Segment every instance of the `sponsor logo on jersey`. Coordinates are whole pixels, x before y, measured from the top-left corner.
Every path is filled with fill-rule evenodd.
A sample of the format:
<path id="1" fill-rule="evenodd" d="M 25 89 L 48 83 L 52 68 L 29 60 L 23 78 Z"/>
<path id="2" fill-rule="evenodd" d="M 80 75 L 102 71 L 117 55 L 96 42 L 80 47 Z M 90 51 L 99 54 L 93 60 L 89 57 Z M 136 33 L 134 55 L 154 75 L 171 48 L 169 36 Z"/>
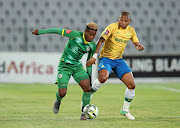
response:
<path id="1" fill-rule="evenodd" d="M 62 84 L 59 86 L 67 86 L 67 84 Z"/>
<path id="2" fill-rule="evenodd" d="M 130 33 L 127 33 L 126 36 L 129 37 L 130 35 Z"/>
<path id="3" fill-rule="evenodd" d="M 107 29 L 104 33 L 104 35 L 108 35 L 109 34 L 109 30 Z"/>
<path id="4" fill-rule="evenodd" d="M 69 34 L 73 31 L 72 30 L 68 30 L 67 28 L 66 33 Z"/>

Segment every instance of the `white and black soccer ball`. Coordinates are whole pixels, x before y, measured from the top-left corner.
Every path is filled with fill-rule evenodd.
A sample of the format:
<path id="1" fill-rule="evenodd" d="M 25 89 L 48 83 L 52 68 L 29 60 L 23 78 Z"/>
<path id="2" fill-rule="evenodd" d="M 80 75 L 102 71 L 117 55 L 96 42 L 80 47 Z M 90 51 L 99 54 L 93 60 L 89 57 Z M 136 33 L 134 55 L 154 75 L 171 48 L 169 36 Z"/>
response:
<path id="1" fill-rule="evenodd" d="M 98 115 L 98 110 L 97 106 L 96 106 L 93 104 L 89 104 L 85 106 L 83 110 L 83 112 L 84 112 L 86 117 L 89 119 L 93 119 L 97 117 Z"/>

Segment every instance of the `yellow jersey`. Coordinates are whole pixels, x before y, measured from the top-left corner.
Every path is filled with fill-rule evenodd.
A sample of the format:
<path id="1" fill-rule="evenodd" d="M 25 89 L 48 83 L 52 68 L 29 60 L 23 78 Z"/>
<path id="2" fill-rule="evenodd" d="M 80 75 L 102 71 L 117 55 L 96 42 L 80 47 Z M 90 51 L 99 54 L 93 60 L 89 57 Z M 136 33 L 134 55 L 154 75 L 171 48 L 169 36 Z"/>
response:
<path id="1" fill-rule="evenodd" d="M 134 28 L 128 25 L 126 29 L 121 29 L 123 28 L 119 27 L 119 22 L 115 22 L 117 23 L 110 24 L 108 27 L 107 25 L 106 29 L 102 32 L 101 37 L 103 37 L 105 39 L 105 43 L 102 49 L 100 54 L 100 58 L 102 57 L 106 57 L 110 59 L 118 59 L 122 58 L 122 55 L 124 51 L 128 41 L 131 39 L 133 43 L 138 42 L 139 42 L 135 32 Z"/>

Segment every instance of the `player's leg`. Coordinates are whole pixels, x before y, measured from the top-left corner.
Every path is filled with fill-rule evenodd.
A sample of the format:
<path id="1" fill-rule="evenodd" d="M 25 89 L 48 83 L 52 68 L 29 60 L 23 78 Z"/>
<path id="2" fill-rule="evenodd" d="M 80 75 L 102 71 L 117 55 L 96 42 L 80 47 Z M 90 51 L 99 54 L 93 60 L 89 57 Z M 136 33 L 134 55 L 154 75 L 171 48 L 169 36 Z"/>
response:
<path id="1" fill-rule="evenodd" d="M 87 117 L 86 117 L 84 112 L 83 111 L 84 107 L 88 104 L 90 103 L 91 97 L 91 91 L 90 80 L 88 79 L 83 79 L 85 80 L 81 80 L 79 83 L 79 84 L 83 90 L 82 100 L 81 107 L 81 112 L 82 110 L 80 118 L 82 120 L 87 120 Z"/>
<path id="2" fill-rule="evenodd" d="M 103 69 L 99 71 L 99 75 L 97 79 L 93 82 L 91 89 L 92 94 L 94 94 L 102 85 L 109 77 L 109 71 L 105 69 Z"/>
<path id="3" fill-rule="evenodd" d="M 85 68 L 80 68 L 74 75 L 73 73 L 73 77 L 78 84 L 80 85 L 83 90 L 82 103 L 82 111 L 84 107 L 88 104 L 89 104 L 90 100 L 91 92 L 91 88 L 90 81 L 89 77 L 87 73 L 84 69 Z"/>
<path id="4" fill-rule="evenodd" d="M 59 111 L 60 105 L 63 98 L 66 94 L 67 90 L 67 85 L 69 81 L 71 74 L 71 73 L 67 71 L 63 71 L 63 69 L 60 69 L 62 70 L 58 73 L 57 77 L 58 91 L 56 93 L 56 100 L 53 107 L 53 111 L 56 115 Z"/>
<path id="5" fill-rule="evenodd" d="M 102 84 L 106 82 L 107 78 L 108 79 L 111 72 L 113 66 L 112 62 L 113 61 L 105 57 L 104 57 L 100 59 L 99 68 L 99 74 L 98 78 L 94 81 L 91 88 L 93 89 L 91 90 L 93 93 L 97 91 L 101 86 Z"/>
<path id="6" fill-rule="evenodd" d="M 91 96 L 90 98 L 91 94 L 91 89 L 90 80 L 88 79 L 83 79 L 85 80 L 81 80 L 79 83 L 79 84 L 83 90 L 82 103 L 82 112 L 84 108 L 88 103 L 89 105 L 91 98 Z"/>
<path id="7" fill-rule="evenodd" d="M 117 75 L 120 80 L 121 78 L 121 80 L 127 87 L 126 91 L 125 92 L 125 98 L 123 107 L 121 111 L 121 114 L 126 116 L 128 119 L 132 119 L 132 120 L 136 119 L 129 113 L 129 107 L 133 98 L 134 98 L 135 94 L 135 87 L 134 78 L 131 71 L 132 71 L 129 67 L 124 61 L 125 60 L 122 59 L 118 60 L 118 64 L 119 64 L 114 70 L 114 71 Z"/>
<path id="8" fill-rule="evenodd" d="M 56 99 L 53 106 L 53 111 L 56 115 L 59 111 L 59 107 L 60 108 L 61 101 L 66 94 L 67 88 L 63 88 L 65 89 L 58 89 L 58 91 L 56 93 Z"/>
<path id="9" fill-rule="evenodd" d="M 91 88 L 90 81 L 89 77 L 87 73 L 84 69 L 85 68 L 80 68 L 74 75 L 73 73 L 73 77 L 78 84 L 79 82 L 79 84 L 83 90 L 82 100 L 81 111 L 82 111 L 80 119 L 82 120 L 86 120 L 88 118 L 86 118 L 84 113 L 83 112 L 84 107 L 88 104 L 90 103 L 91 97 Z"/>
<path id="10" fill-rule="evenodd" d="M 135 118 L 131 115 L 129 111 L 129 107 L 135 95 L 135 87 L 134 78 L 132 72 L 131 72 L 124 74 L 124 75 L 121 79 L 121 80 L 127 87 L 125 93 L 125 97 L 123 107 L 121 110 L 121 114 L 124 115 L 129 119 L 134 120 Z"/>

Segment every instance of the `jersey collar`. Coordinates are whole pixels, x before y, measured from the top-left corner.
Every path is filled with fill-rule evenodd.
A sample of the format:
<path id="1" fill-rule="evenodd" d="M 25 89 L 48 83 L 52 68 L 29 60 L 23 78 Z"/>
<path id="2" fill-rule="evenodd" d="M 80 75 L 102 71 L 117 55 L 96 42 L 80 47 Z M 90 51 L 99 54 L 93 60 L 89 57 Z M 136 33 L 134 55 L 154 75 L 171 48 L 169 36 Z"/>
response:
<path id="1" fill-rule="evenodd" d="M 85 36 L 83 32 L 83 37 L 85 45 L 86 44 L 92 43 L 85 40 Z"/>
<path id="2" fill-rule="evenodd" d="M 121 30 L 125 30 L 129 27 L 127 25 L 126 29 L 124 29 L 120 27 L 118 28 Z"/>

